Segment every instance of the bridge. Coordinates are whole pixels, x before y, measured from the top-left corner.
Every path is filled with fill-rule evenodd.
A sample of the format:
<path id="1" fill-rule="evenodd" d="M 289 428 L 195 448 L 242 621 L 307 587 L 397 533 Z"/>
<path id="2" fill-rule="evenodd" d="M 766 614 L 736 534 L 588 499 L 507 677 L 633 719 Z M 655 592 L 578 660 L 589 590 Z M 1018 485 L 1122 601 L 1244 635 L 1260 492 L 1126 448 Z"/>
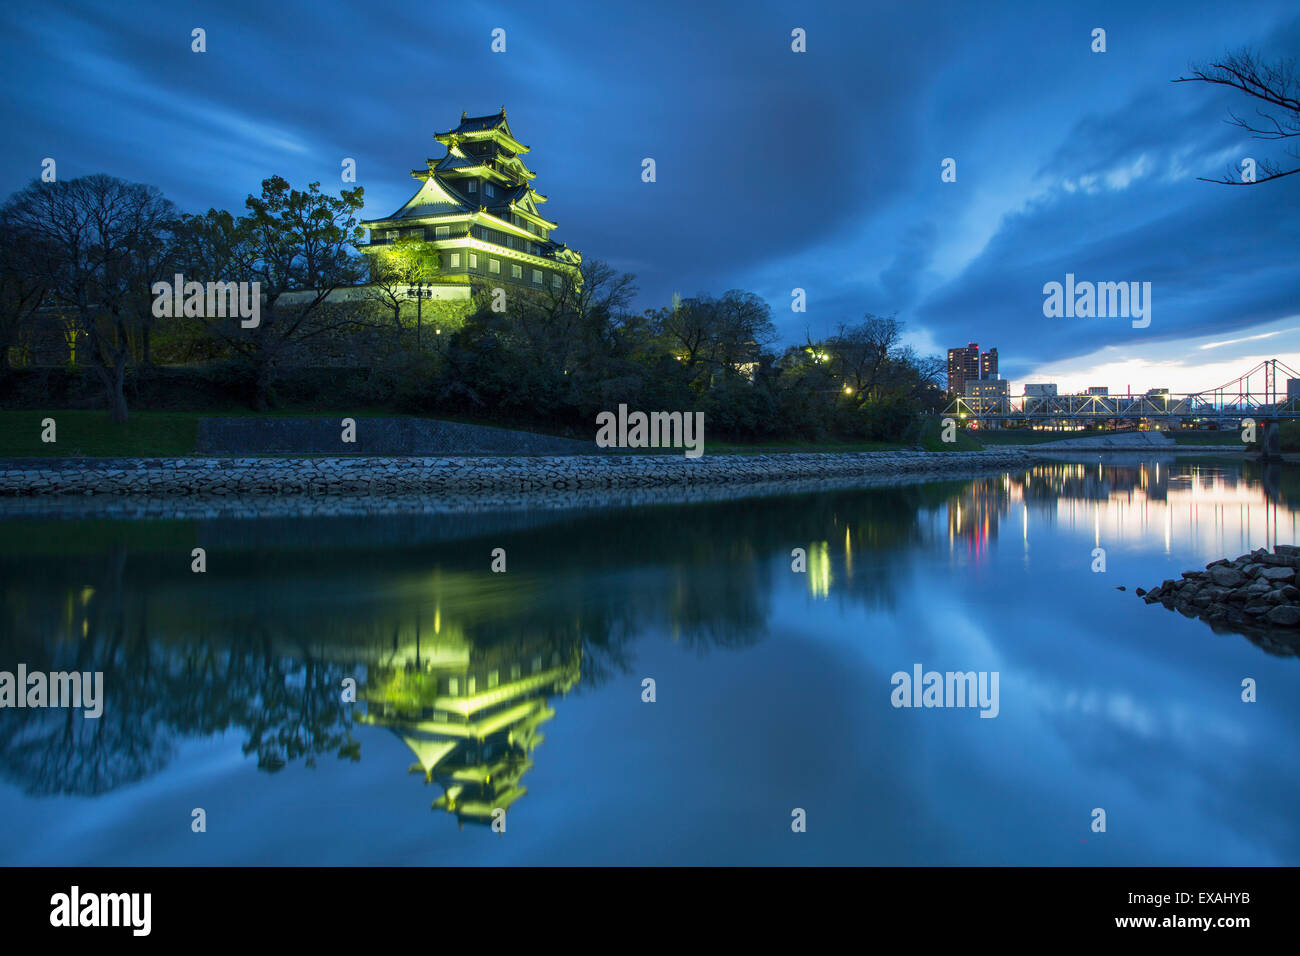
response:
<path id="1" fill-rule="evenodd" d="M 1047 423 L 1064 425 L 1136 423 L 1145 420 L 1171 424 L 1200 423 L 1236 428 L 1243 419 L 1300 419 L 1300 393 L 1288 397 L 1286 379 L 1300 379 L 1300 374 L 1276 358 L 1264 361 L 1232 381 L 1200 392 L 1172 394 L 1160 389 L 1140 394 L 981 396 L 956 397 L 942 414 L 970 422 Z"/>

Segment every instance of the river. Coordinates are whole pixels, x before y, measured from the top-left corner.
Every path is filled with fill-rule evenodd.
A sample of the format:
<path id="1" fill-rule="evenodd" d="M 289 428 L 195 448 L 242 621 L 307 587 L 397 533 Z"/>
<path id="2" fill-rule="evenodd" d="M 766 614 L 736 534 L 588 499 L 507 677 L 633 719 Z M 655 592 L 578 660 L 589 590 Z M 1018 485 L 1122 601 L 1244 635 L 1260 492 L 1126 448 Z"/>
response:
<path id="1" fill-rule="evenodd" d="M 16 518 L 0 522 L 0 670 L 103 672 L 103 715 L 96 720 L 67 708 L 0 711 L 0 860 L 8 864 L 393 864 L 406 865 L 575 864 L 1300 864 L 1300 774 L 1289 757 L 1300 720 L 1300 661 L 1137 598 L 1133 590 L 1257 547 L 1294 542 L 1300 482 L 1231 459 L 1106 460 L 1091 456 L 986 478 L 687 504 L 486 514 L 141 521 Z M 996 706 L 896 707 L 895 678 L 915 670 L 997 675 Z M 1257 701 L 1242 701 L 1245 679 L 1255 681 Z M 204 549 L 205 571 L 193 571 L 194 548 Z"/>

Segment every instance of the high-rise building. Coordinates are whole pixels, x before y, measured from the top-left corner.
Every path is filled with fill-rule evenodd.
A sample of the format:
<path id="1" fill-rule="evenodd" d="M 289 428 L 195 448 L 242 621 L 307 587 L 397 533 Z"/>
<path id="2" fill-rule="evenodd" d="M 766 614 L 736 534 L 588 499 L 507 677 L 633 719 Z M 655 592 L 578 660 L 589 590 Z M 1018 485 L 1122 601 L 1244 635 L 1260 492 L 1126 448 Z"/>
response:
<path id="1" fill-rule="evenodd" d="M 950 394 L 961 396 L 966 394 L 966 382 L 998 379 L 998 353 L 996 348 L 990 348 L 987 352 L 981 353 L 978 344 L 971 342 L 964 348 L 948 349 L 948 390 Z"/>
<path id="2" fill-rule="evenodd" d="M 959 396 L 964 395 L 966 382 L 980 379 L 980 356 L 978 344 L 970 343 L 964 348 L 948 349 L 948 389 L 950 393 Z"/>
<path id="3" fill-rule="evenodd" d="M 993 347 L 986 352 L 980 355 L 980 379 L 997 379 L 999 376 L 998 361 L 998 352 L 997 348 Z"/>

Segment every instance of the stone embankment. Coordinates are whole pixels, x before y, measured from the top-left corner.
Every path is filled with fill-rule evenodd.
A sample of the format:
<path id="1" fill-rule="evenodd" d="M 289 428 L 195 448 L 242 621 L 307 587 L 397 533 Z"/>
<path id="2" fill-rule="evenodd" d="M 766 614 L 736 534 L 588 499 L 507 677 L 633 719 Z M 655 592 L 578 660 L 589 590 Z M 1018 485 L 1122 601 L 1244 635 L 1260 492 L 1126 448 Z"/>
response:
<path id="1" fill-rule="evenodd" d="M 1027 467 L 1036 457 L 1024 451 L 930 453 L 919 451 L 707 456 L 695 459 L 665 455 L 526 457 L 148 459 L 112 460 L 0 460 L 0 496 L 109 495 L 188 496 L 337 495 L 647 488 L 669 486 L 732 485 L 787 480 L 895 476 L 960 477 L 993 469 Z"/>
<path id="2" fill-rule="evenodd" d="M 1232 560 L 1223 559 L 1210 563 L 1205 570 L 1184 572 L 1181 580 L 1167 580 L 1149 592 L 1138 587 L 1136 593 L 1148 603 L 1159 602 L 1188 616 L 1200 617 L 1213 624 L 1220 624 L 1239 629 L 1281 629 L 1294 631 L 1300 627 L 1300 591 L 1295 582 L 1300 563 L 1300 546 L 1277 545 L 1272 553 L 1262 548 Z"/>

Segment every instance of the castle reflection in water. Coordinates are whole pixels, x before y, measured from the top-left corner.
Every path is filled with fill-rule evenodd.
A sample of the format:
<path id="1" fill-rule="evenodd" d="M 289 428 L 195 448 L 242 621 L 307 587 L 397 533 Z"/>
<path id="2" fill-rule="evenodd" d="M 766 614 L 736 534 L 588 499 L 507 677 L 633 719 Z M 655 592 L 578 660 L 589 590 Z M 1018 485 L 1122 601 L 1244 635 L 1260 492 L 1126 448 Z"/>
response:
<path id="1" fill-rule="evenodd" d="M 537 639 L 500 646 L 476 647 L 459 628 L 441 628 L 441 610 L 436 608 L 432 634 L 422 635 L 417 627 L 414 634 L 395 639 L 393 651 L 372 667 L 362 695 L 367 707 L 359 723 L 386 727 L 403 740 L 416 757 L 409 772 L 422 773 L 426 783 L 439 783 L 444 790 L 431 806 L 456 814 L 460 822 L 492 823 L 494 813 L 505 810 L 528 791 L 521 779 L 533 765 L 530 754 L 545 739 L 539 728 L 556 715 L 548 702 L 549 696 L 566 693 L 580 680 L 581 646 L 576 639 L 562 647 Z"/>

